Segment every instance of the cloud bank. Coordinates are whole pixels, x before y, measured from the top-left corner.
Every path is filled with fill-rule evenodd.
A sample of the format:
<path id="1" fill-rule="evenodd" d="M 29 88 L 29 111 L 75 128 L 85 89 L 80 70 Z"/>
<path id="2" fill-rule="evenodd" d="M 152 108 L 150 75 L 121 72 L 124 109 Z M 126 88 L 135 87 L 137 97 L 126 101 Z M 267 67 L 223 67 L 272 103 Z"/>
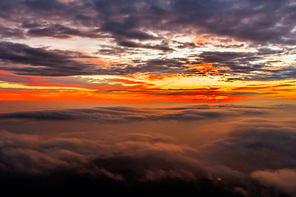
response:
<path id="1" fill-rule="evenodd" d="M 5 185 L 12 183 L 25 186 L 24 193 L 44 194 L 44 191 L 32 188 L 29 184 L 35 184 L 49 192 L 49 196 L 61 192 L 80 192 L 88 190 L 97 195 L 115 195 L 120 192 L 134 196 L 140 194 L 160 196 L 170 194 L 179 196 L 183 193 L 190 195 L 253 196 L 294 196 L 293 182 L 296 157 L 293 148 L 296 141 L 296 135 L 293 115 L 279 121 L 274 113 L 280 113 L 289 109 L 293 112 L 293 105 L 252 106 L 236 105 L 222 105 L 218 108 L 214 109 L 206 105 L 193 105 L 184 107 L 166 108 L 155 108 L 105 107 L 95 108 L 29 112 L 21 112 L 1 114 L 0 166 L 1 182 Z"/>

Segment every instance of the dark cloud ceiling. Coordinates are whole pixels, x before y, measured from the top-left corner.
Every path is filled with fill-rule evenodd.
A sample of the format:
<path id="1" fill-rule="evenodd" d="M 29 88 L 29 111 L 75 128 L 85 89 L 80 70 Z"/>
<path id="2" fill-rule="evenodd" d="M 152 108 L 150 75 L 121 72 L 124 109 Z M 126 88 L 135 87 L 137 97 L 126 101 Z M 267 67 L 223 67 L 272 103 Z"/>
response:
<path id="1" fill-rule="evenodd" d="M 186 73 L 201 74 L 195 69 L 191 69 L 181 61 L 169 59 L 164 56 L 182 49 L 194 50 L 206 44 L 200 43 L 173 41 L 167 40 L 168 36 L 173 36 L 177 34 L 189 34 L 198 35 L 205 34 L 215 36 L 223 36 L 227 39 L 213 46 L 220 48 L 238 48 L 250 46 L 258 52 L 229 52 L 221 51 L 196 53 L 197 63 L 211 63 L 218 67 L 227 67 L 227 70 L 222 70 L 220 74 L 238 75 L 236 79 L 245 80 L 277 80 L 295 78 L 295 66 L 283 63 L 286 67 L 279 70 L 263 68 L 274 63 L 265 59 L 271 54 L 280 56 L 291 52 L 296 42 L 294 29 L 296 24 L 295 4 L 293 0 L 271 1 L 257 1 L 253 0 L 239 1 L 231 0 L 227 1 L 213 0 L 207 1 L 197 0 L 178 0 L 164 1 L 160 0 L 146 1 L 135 1 L 131 0 L 119 1 L 92 0 L 88 1 L 28 0 L 20 0 L 6 1 L 2 0 L 0 4 L 1 16 L 0 36 L 4 42 L 0 44 L 7 46 L 9 50 L 3 49 L 0 56 L 2 61 L 26 66 L 17 66 L 1 67 L 1 69 L 25 75 L 64 76 L 76 75 L 103 74 L 116 75 L 120 74 L 149 73 L 157 74 L 170 73 Z M 46 53 L 54 53 L 45 49 L 27 46 L 19 44 L 7 43 L 13 40 L 22 39 L 22 43 L 33 38 L 43 38 L 58 39 L 82 38 L 99 39 L 111 39 L 111 44 L 102 44 L 98 49 L 96 56 L 105 55 L 116 55 L 140 54 L 145 55 L 145 50 L 156 51 L 160 56 L 158 61 L 176 61 L 178 67 L 172 67 L 169 63 L 162 66 L 153 64 L 153 59 L 138 65 L 125 65 L 124 70 L 117 66 L 107 70 L 95 68 L 95 65 L 87 64 L 71 59 L 71 57 L 58 54 L 41 60 Z M 18 46 L 22 50 L 27 49 L 24 53 L 27 57 L 20 57 L 14 49 L 10 49 L 12 45 Z M 227 44 L 227 40 L 236 40 L 246 44 Z M 41 57 L 33 55 L 32 51 L 42 51 Z M 280 46 L 282 50 L 272 49 L 272 46 Z M 270 74 L 258 74 L 258 72 Z"/>

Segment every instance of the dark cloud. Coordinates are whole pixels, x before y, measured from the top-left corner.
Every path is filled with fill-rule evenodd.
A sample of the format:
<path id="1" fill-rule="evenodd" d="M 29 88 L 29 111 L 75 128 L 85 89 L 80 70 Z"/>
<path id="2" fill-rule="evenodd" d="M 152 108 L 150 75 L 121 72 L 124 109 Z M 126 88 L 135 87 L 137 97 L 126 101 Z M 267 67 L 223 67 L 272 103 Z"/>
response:
<path id="1" fill-rule="evenodd" d="M 224 140 L 218 140 L 217 144 L 210 147 L 212 153 L 214 153 L 211 157 L 216 161 L 233 169 L 250 173 L 254 171 L 265 170 L 265 169 L 274 170 L 288 168 L 295 168 L 296 165 L 295 160 L 296 156 L 292 148 L 296 142 L 295 128 L 287 127 L 280 124 L 271 123 L 271 122 L 265 119 L 260 119 L 250 118 L 236 124 L 235 125 L 237 129 L 232 132 Z M 235 158 L 237 159 L 226 160 L 228 157 Z M 220 157 L 222 153 L 224 157 Z"/>
<path id="2" fill-rule="evenodd" d="M 100 28 L 102 32 L 109 32 L 118 40 L 125 38 L 143 40 L 156 39 L 156 37 L 149 34 L 146 30 L 168 30 L 174 33 L 190 27 L 193 32 L 214 34 L 262 44 L 268 43 L 294 45 L 295 43 L 293 29 L 295 25 L 295 15 L 293 11 L 295 7 L 292 0 L 274 1 L 256 1 L 250 0 L 242 2 L 230 1 L 220 1 L 216 0 L 210 1 L 175 0 L 171 1 L 135 1 L 131 0 L 127 1 L 114 1 L 110 2 L 102 0 L 82 1 L 76 1 L 68 3 L 63 3 L 56 0 L 44 1 L 46 0 L 25 0 L 27 1 L 2 2 L 1 5 L 4 11 L 11 11 L 19 17 L 22 13 L 31 14 L 35 12 L 41 18 L 48 19 L 49 14 L 58 14 L 59 19 L 75 24 L 78 18 L 80 24 L 87 26 L 97 21 L 97 28 Z M 89 12 L 97 13 L 89 16 Z M 74 10 L 77 14 L 73 15 Z M 16 5 L 16 9 L 12 7 Z M 17 12 L 20 10 L 24 12 Z"/>
<path id="3" fill-rule="evenodd" d="M 57 50 L 49 50 L 43 47 L 41 48 L 34 48 L 24 44 L 19 44 L 8 42 L 2 42 L 0 45 L 0 59 L 5 63 L 10 63 L 10 65 L 0 67 L 3 70 L 11 71 L 17 74 L 24 75 L 54 76 L 91 75 L 89 74 L 104 75 L 123 75 L 147 72 L 148 73 L 153 73 L 157 74 L 166 73 L 179 73 L 188 68 L 176 59 L 152 59 L 137 65 L 115 64 L 108 68 L 100 68 L 100 65 L 90 64 L 76 60 L 78 58 L 94 58 L 94 57 L 85 55 L 78 52 Z M 157 46 L 152 46 L 152 48 L 158 48 L 165 51 L 167 49 Z"/>
<path id="4" fill-rule="evenodd" d="M 121 2 L 117 4 L 109 3 L 102 1 L 95 1 L 96 8 L 100 14 L 102 14 L 108 22 L 106 24 L 110 27 L 113 23 L 110 17 L 119 16 L 126 14 L 130 15 L 127 19 L 130 23 L 125 22 L 119 23 L 115 23 L 117 27 L 125 26 L 119 30 L 128 30 L 132 28 L 140 26 L 153 29 L 150 24 L 153 23 L 155 28 L 172 30 L 173 27 L 179 26 L 179 28 L 190 27 L 198 31 L 233 37 L 244 40 L 262 43 L 271 42 L 289 44 L 295 43 L 291 30 L 295 27 L 290 23 L 293 16 L 291 10 L 293 7 L 292 1 L 277 1 L 261 2 L 249 1 L 241 2 L 229 1 L 225 2 L 217 1 L 212 1 L 208 2 L 202 1 L 193 1 L 189 0 L 185 1 L 174 0 L 169 2 L 155 1 L 144 1 L 141 6 L 134 1 Z M 121 32 L 117 29 L 114 29 L 114 33 Z M 167 22 L 160 24 L 163 21 L 160 19 L 167 20 Z M 283 26 L 277 26 L 278 22 Z M 139 22 L 134 24 L 135 19 Z M 283 38 L 288 36 L 288 40 Z M 119 33 L 123 35 L 124 33 Z"/>
<path id="5" fill-rule="evenodd" d="M 267 112 L 261 109 L 246 109 L 242 108 L 234 109 L 223 111 L 213 111 L 208 107 L 204 108 L 194 107 L 184 108 L 170 109 L 169 111 L 165 111 L 161 113 L 157 111 L 147 110 L 149 111 L 143 110 L 139 111 L 133 108 L 124 108 L 120 107 L 106 108 L 100 107 L 102 108 L 82 109 L 57 110 L 22 112 L 11 113 L 5 114 L 6 113 L 0 114 L 0 119 L 24 119 L 47 120 L 91 120 L 104 123 L 113 122 L 140 121 L 170 120 L 185 121 L 189 121 L 211 119 L 222 118 L 240 115 L 261 115 L 267 113 Z"/>
<path id="6" fill-rule="evenodd" d="M 135 195 L 141 193 L 158 195 L 163 195 L 172 192 L 176 192 L 184 194 L 184 188 L 190 186 L 185 193 L 194 194 L 202 194 L 217 193 L 229 196 L 238 196 L 229 191 L 222 186 L 217 185 L 214 181 L 208 180 L 195 164 L 195 168 L 194 172 L 189 171 L 193 168 L 192 162 L 183 153 L 195 151 L 185 146 L 180 146 L 160 141 L 161 137 L 157 136 L 133 135 L 118 143 L 112 145 L 97 143 L 96 140 L 88 140 L 60 137 L 56 137 L 44 140 L 37 135 L 15 134 L 3 131 L 1 132 L 0 161 L 0 171 L 1 177 L 0 182 L 7 186 L 13 185 L 22 188 L 21 184 L 26 187 L 21 191 L 24 193 L 43 194 L 45 188 L 47 195 L 58 192 L 74 192 L 86 192 L 87 189 L 94 195 L 100 194 L 104 196 L 104 190 L 107 195 L 113 194 L 114 190 L 123 194 L 130 194 Z M 116 150 L 122 150 L 126 146 L 130 147 L 124 153 Z M 138 149 L 138 154 L 133 153 L 134 148 Z M 9 196 L 18 192 L 9 192 Z M 106 155 L 97 155 L 105 152 L 107 151 Z M 18 174 L 18 178 L 14 178 L 14 174 Z M 9 191 L 1 190 L 5 194 Z M 65 190 L 65 185 L 70 188 Z M 30 186 L 34 182 L 34 188 Z M 165 191 L 159 191 L 159 189 L 165 189 Z M 150 142 L 145 140 L 150 138 Z M 26 178 L 26 182 L 22 181 Z M 42 188 L 40 191 L 38 186 Z M 171 188 L 174 184 L 175 188 Z"/>
<path id="7" fill-rule="evenodd" d="M 118 64 L 114 65 L 110 68 L 100 68 L 101 65 L 89 64 L 76 60 L 78 58 L 94 58 L 94 57 L 85 55 L 78 52 L 57 50 L 49 50 L 43 47 L 41 48 L 33 48 L 27 45 L 8 42 L 2 42 L 0 45 L 0 59 L 6 63 L 10 63 L 10 66 L 2 66 L 1 69 L 4 70 L 11 71 L 17 74 L 24 75 L 54 76 L 62 76 L 85 75 L 95 74 L 98 75 L 122 75 L 146 72 L 153 73 L 177 73 L 188 67 L 186 67 L 176 60 L 165 59 L 163 60 L 150 60 L 141 64 L 135 65 L 124 65 Z"/>
<path id="8" fill-rule="evenodd" d="M 266 70 L 266 72 L 270 72 L 270 74 L 253 75 L 245 77 L 244 76 L 244 80 L 263 80 L 261 81 L 268 80 L 270 81 L 275 80 L 293 79 L 295 78 L 296 70 L 295 66 L 288 66 L 275 70 Z"/>
<path id="9" fill-rule="evenodd" d="M 66 27 L 66 26 L 58 24 L 52 24 L 54 25 L 50 25 L 47 27 L 34 29 L 30 29 L 27 33 L 29 36 L 36 37 L 45 37 L 64 38 L 69 38 L 73 36 L 78 36 L 82 37 L 95 38 L 104 37 L 100 35 L 97 30 L 88 31 L 84 32 L 79 30 L 80 29 Z M 26 25 L 27 28 L 30 25 Z"/>
<path id="10" fill-rule="evenodd" d="M 229 1 L 225 2 L 217 1 L 211 1 L 207 2 L 201 1 L 189 1 L 173 1 L 172 6 L 174 12 L 179 14 L 183 13 L 184 15 L 178 20 L 193 26 L 204 28 L 208 31 L 212 32 L 216 34 L 225 35 L 236 38 L 246 40 L 262 43 L 266 42 L 287 43 L 283 35 L 288 36 L 293 36 L 290 33 L 292 26 L 280 21 L 284 21 L 289 18 L 290 13 L 289 11 L 293 6 L 291 1 L 268 1 L 270 2 L 262 1 L 247 1 L 241 2 Z M 276 27 L 277 21 L 284 25 L 280 27 Z M 294 42 L 290 40 L 290 45 Z"/>
<path id="11" fill-rule="evenodd" d="M 140 63 L 135 66 L 129 65 L 125 67 L 123 71 L 125 74 L 134 73 L 142 73 L 142 72 L 146 73 L 157 74 L 176 73 L 182 73 L 183 71 L 184 70 L 188 68 L 188 67 L 183 64 L 183 62 L 181 62 L 176 59 L 167 59 L 163 58 L 165 59 L 152 59 L 148 60 L 145 62 Z"/>
<path id="12" fill-rule="evenodd" d="M 34 48 L 24 44 L 19 44 L 8 42 L 2 42 L 0 45 L 0 59 L 5 63 L 9 63 L 9 66 L 2 66 L 1 69 L 24 75 L 61 76 L 86 75 L 96 74 L 97 75 L 125 75 L 139 73 L 148 73 L 158 75 L 170 73 L 174 73 L 203 76 L 208 75 L 218 75 L 225 76 L 227 81 L 236 80 L 272 80 L 291 79 L 295 77 L 295 66 L 285 66 L 281 68 L 273 69 L 272 62 L 263 60 L 266 58 L 263 54 L 275 52 L 267 50 L 256 53 L 222 52 L 202 52 L 195 61 L 190 61 L 186 58 L 180 58 L 168 59 L 164 58 L 158 59 L 150 59 L 146 61 L 139 61 L 134 64 L 113 64 L 107 69 L 93 63 L 86 63 L 77 59 L 80 58 L 95 58 L 76 52 L 57 50 L 49 50 L 45 48 Z M 128 41 L 120 41 L 119 44 L 123 48 L 118 48 L 101 49 L 99 53 L 108 54 L 136 53 L 129 49 L 153 49 L 168 52 L 175 50 L 164 44 L 156 45 L 144 44 Z M 188 67 L 191 65 L 205 64 L 210 63 L 215 67 L 228 68 L 223 70 L 212 70 L 206 68 L 203 70 Z M 56 36 L 64 36 L 66 37 L 77 34 L 72 32 L 64 33 L 59 32 Z M 252 63 L 259 60 L 266 63 Z M 87 34 L 84 36 L 93 36 Z"/>
<path id="13" fill-rule="evenodd" d="M 148 34 L 149 33 L 142 32 L 138 30 L 134 30 L 137 25 L 136 23 L 138 19 L 134 18 L 133 19 L 127 18 L 125 23 L 111 22 L 106 23 L 102 26 L 101 30 L 103 31 L 110 32 L 114 35 L 116 39 L 122 39 L 126 38 L 131 39 L 146 40 L 150 40 L 157 39 L 153 36 Z"/>
<path id="14" fill-rule="evenodd" d="M 10 38 L 25 38 L 25 33 L 21 30 L 17 28 L 8 28 L 0 26 L 0 36 L 2 39 L 5 38 L 9 37 Z"/>
<path id="15" fill-rule="evenodd" d="M 254 57 L 255 55 L 254 53 L 232 52 L 204 52 L 199 55 L 199 58 L 203 60 L 204 63 L 221 63 L 230 62 L 238 59 L 241 60 L 241 59 L 243 60 L 247 58 L 251 58 L 253 59 L 248 59 L 249 61 L 251 60 L 255 60 L 262 59 L 259 57 Z"/>
<path id="16" fill-rule="evenodd" d="M 86 195 L 91 197 L 100 196 L 118 196 L 122 195 L 133 196 L 169 196 L 205 196 L 242 197 L 240 193 L 235 194 L 230 191 L 225 190 L 224 188 L 213 183 L 207 179 L 203 179 L 196 183 L 179 180 L 166 180 L 148 183 L 134 182 L 127 184 L 122 184 L 121 182 L 113 180 L 107 177 L 87 177 L 70 171 L 70 172 L 57 173 L 49 177 L 36 176 L 32 177 L 28 176 L 19 176 L 19 180 L 12 179 L 8 179 L 4 176 L 1 183 L 3 185 L 2 196 L 17 196 L 21 195 L 42 196 L 70 195 L 75 197 L 76 196 Z M 11 191 L 7 188 L 15 187 L 20 189 Z"/>
<path id="17" fill-rule="evenodd" d="M 218 74 L 225 77 L 225 81 L 244 80 L 256 80 L 263 81 L 274 80 L 293 79 L 295 75 L 295 67 L 292 65 L 286 65 L 281 68 L 274 68 L 273 65 L 274 61 L 266 60 L 268 57 L 268 55 L 277 54 L 281 54 L 289 53 L 290 50 L 273 50 L 266 48 L 260 48 L 257 53 L 233 52 L 204 52 L 199 55 L 195 62 L 190 62 L 193 64 L 201 64 L 210 63 L 216 67 L 223 67 L 228 69 L 226 70 L 220 70 L 216 73 L 206 72 L 206 73 L 211 75 Z M 194 69 L 186 71 L 189 72 L 194 72 Z M 263 61 L 260 63 L 254 63 L 257 61 Z"/>
<path id="18" fill-rule="evenodd" d="M 134 48 L 138 48 L 151 49 L 160 50 L 166 52 L 170 52 L 175 50 L 165 45 L 150 45 L 146 44 L 146 45 L 141 44 L 129 41 L 122 41 L 118 43 L 121 46 Z"/>
<path id="19" fill-rule="evenodd" d="M 177 44 L 177 48 L 183 49 L 184 48 L 189 48 L 194 49 L 194 48 L 203 46 L 205 44 L 198 43 L 200 44 L 197 44 L 193 42 L 180 42 L 173 40 L 172 43 Z"/>
<path id="20" fill-rule="evenodd" d="M 88 74 L 92 72 L 91 65 L 87 65 L 72 59 L 79 58 L 88 57 L 88 56 L 75 52 L 55 50 L 48 50 L 45 48 L 33 48 L 27 45 L 23 44 L 19 44 L 8 42 L 2 42 L 0 45 L 0 59 L 6 63 L 19 64 L 23 65 L 22 67 L 18 66 L 10 67 L 3 67 L 0 69 L 12 71 L 18 74 L 31 75 L 56 76 L 64 76 L 75 75 Z"/>
<path id="21" fill-rule="evenodd" d="M 99 69 L 94 65 L 82 63 L 66 57 L 56 57 L 60 59 L 46 59 L 42 62 L 35 60 L 36 56 L 29 56 L 33 61 L 12 59 L 1 56 L 2 61 L 9 61 L 13 64 L 27 64 L 31 66 L 21 67 L 17 66 L 2 69 L 25 75 L 65 76 L 76 75 L 104 74 L 111 75 L 120 75 L 140 73 L 151 73 L 155 74 L 174 73 L 189 74 L 201 76 L 224 76 L 226 81 L 243 80 L 278 80 L 295 78 L 295 68 L 290 65 L 280 69 L 266 68 L 274 63 L 266 59 L 270 54 L 279 56 L 290 53 L 287 46 L 295 44 L 295 37 L 293 29 L 295 25 L 293 10 L 295 6 L 291 0 L 277 1 L 256 1 L 250 0 L 242 2 L 213 0 L 208 2 L 187 0 L 159 1 L 115 1 L 111 2 L 100 0 L 63 2 L 55 0 L 31 0 L 19 1 L 15 0 L 10 2 L 1 1 L 2 19 L 6 25 L 0 28 L 1 38 L 13 38 L 48 37 L 64 39 L 74 37 L 90 38 L 97 39 L 109 38 L 110 46 L 106 47 L 102 45 L 96 55 L 122 55 L 141 54 L 145 53 L 145 49 L 159 50 L 162 56 L 186 47 L 189 51 L 199 47 L 207 47 L 208 42 L 202 43 L 182 42 L 171 39 L 175 35 L 187 33 L 195 35 L 206 34 L 205 40 L 210 37 L 221 36 L 225 39 L 219 39 L 219 43 L 210 42 L 214 47 L 225 48 L 240 48 L 246 46 L 250 46 L 259 51 L 255 52 L 204 52 L 194 55 L 198 57 L 194 64 L 211 63 L 215 66 L 230 68 L 225 70 L 215 71 L 201 71 L 196 69 L 188 68 L 189 64 L 175 59 L 169 60 L 165 57 L 160 57 L 160 61 L 168 61 L 166 65 L 155 65 L 151 59 L 138 65 L 122 65 L 126 68 L 119 68 L 115 65 L 108 69 Z M 269 45 L 286 46 L 281 50 L 270 49 Z M 172 61 L 179 65 L 177 69 L 171 66 Z M 236 41 L 247 41 L 243 44 L 232 44 Z M 45 61 L 52 62 L 57 66 L 49 65 Z"/>
<path id="22" fill-rule="evenodd" d="M 61 10 L 66 8 L 65 4 L 62 3 L 56 0 L 25 0 L 25 1 L 21 3 L 25 4 L 28 7 L 33 10 L 44 11 L 51 11 L 56 9 Z"/>
<path id="23" fill-rule="evenodd" d="M 38 23 L 38 22 L 35 21 L 37 20 L 26 20 L 22 22 L 22 27 L 27 28 L 35 28 L 40 27 L 43 25 Z"/>

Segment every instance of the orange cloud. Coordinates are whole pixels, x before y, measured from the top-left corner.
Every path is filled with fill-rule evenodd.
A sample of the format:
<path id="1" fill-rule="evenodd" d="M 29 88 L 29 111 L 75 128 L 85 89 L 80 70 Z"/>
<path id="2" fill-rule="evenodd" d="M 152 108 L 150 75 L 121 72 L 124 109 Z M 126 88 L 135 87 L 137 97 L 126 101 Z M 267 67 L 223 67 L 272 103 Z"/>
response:
<path id="1" fill-rule="evenodd" d="M 42 79 L 47 78 L 49 77 L 37 76 L 33 76 L 29 75 L 31 76 L 24 75 L 20 75 L 5 71 L 1 70 L 0 71 L 0 75 L 6 75 L 19 77 L 32 78 L 37 78 Z M 58 78 L 56 77 L 50 77 L 53 78 Z"/>
<path id="2" fill-rule="evenodd" d="M 193 42 L 198 43 L 205 43 L 209 41 L 211 39 L 209 39 L 205 37 L 209 35 L 205 34 L 201 34 L 203 35 L 200 35 L 194 38 L 193 41 Z"/>
<path id="3" fill-rule="evenodd" d="M 0 91 L 0 100 L 5 101 L 81 101 L 104 102 L 147 102 L 151 99 L 145 96 L 140 94 L 124 93 L 125 92 L 119 93 L 111 93 L 89 92 L 78 91 L 66 90 L 68 91 L 62 90 L 56 91 L 42 91 L 38 92 L 34 91 L 18 91 L 12 92 L 4 91 Z"/>
<path id="4" fill-rule="evenodd" d="M 288 66 L 264 66 L 263 69 L 266 69 L 277 70 Z"/>
<path id="5" fill-rule="evenodd" d="M 83 79 L 80 84 L 70 84 L 76 79 L 64 77 L 57 80 L 48 80 L 52 77 L 42 77 L 22 76 L 0 70 L 0 77 L 4 75 L 14 76 L 20 77 L 20 80 L 12 77 L 16 82 L 5 82 L 5 76 L 2 85 L 2 90 L 0 93 L 0 100 L 37 100 L 41 101 L 45 100 L 50 101 L 86 101 L 109 102 L 147 102 L 160 101 L 169 102 L 173 101 L 206 102 L 214 102 L 231 101 L 239 99 L 249 98 L 254 96 L 258 93 L 262 93 L 269 97 L 277 97 L 294 98 L 296 97 L 294 81 L 283 82 L 280 84 L 266 82 L 263 84 L 254 83 L 250 85 L 242 85 L 242 87 L 234 87 L 229 84 L 219 84 L 219 81 L 200 81 L 196 80 L 196 86 L 187 86 L 192 83 L 196 78 L 187 78 L 190 76 L 175 73 L 159 75 L 146 74 L 136 75 L 118 76 L 112 79 L 112 76 L 102 77 L 103 82 L 93 84 L 91 80 Z M 204 72 L 212 71 L 216 72 L 221 68 L 217 68 L 208 63 L 206 64 L 192 65 L 190 66 Z M 175 85 L 177 81 L 181 85 Z M 22 77 L 30 78 L 25 80 Z"/>
<path id="6" fill-rule="evenodd" d="M 249 96 L 241 95 L 191 95 L 182 97 L 188 101 L 192 101 L 207 102 L 223 102 L 232 101 L 240 99 L 244 99 L 249 98 Z"/>
<path id="7" fill-rule="evenodd" d="M 113 65 L 111 64 L 126 64 L 127 62 L 123 60 L 112 59 L 106 58 L 80 58 L 77 60 L 84 62 L 89 62 L 100 65 L 101 66 L 104 68 L 109 68 Z"/>
<path id="8" fill-rule="evenodd" d="M 211 65 L 213 64 L 209 63 L 204 63 L 206 64 L 201 64 L 187 65 L 191 68 L 197 69 L 198 70 L 202 72 L 216 71 L 228 69 L 227 67 L 215 67 Z"/>
<path id="9" fill-rule="evenodd" d="M 120 89 L 108 92 L 92 91 L 87 92 L 83 91 L 70 90 L 42 91 L 35 91 L 31 90 L 23 91 L 0 91 L 0 100 L 5 101 L 80 101 L 103 102 L 151 102 L 155 101 L 174 102 L 184 101 L 197 102 L 211 102 L 230 101 L 239 99 L 246 98 L 245 96 L 221 95 L 207 93 L 203 94 L 199 94 L 195 95 L 192 91 L 182 90 L 177 92 L 173 90 L 147 89 L 132 89 Z M 111 90 L 110 87 L 104 90 Z"/>
<path id="10" fill-rule="evenodd" d="M 295 86 L 290 84 L 279 84 L 277 85 L 251 85 L 243 87 L 232 88 L 233 91 L 242 90 L 251 90 L 249 91 L 258 90 L 270 90 L 274 91 L 281 90 L 280 88 L 286 87 L 284 88 L 291 87 L 291 89 L 289 90 L 295 89 Z"/>
<path id="11" fill-rule="evenodd" d="M 172 73 L 174 74 L 170 74 L 156 75 L 151 75 L 153 74 L 148 75 L 148 80 L 153 81 L 158 80 L 162 80 L 166 78 L 178 77 L 182 75 L 180 74 Z"/>

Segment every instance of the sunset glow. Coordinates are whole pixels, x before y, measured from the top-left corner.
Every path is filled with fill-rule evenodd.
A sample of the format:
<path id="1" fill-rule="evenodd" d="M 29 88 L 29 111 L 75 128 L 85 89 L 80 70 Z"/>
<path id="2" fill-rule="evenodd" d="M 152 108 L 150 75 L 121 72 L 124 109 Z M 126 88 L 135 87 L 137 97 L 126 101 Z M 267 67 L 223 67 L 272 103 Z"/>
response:
<path id="1" fill-rule="evenodd" d="M 108 197 L 167 197 L 296 197 L 296 5 L 295 0 L 0 0 L 0 197 L 38 196 L 47 197 L 65 196 Z"/>

